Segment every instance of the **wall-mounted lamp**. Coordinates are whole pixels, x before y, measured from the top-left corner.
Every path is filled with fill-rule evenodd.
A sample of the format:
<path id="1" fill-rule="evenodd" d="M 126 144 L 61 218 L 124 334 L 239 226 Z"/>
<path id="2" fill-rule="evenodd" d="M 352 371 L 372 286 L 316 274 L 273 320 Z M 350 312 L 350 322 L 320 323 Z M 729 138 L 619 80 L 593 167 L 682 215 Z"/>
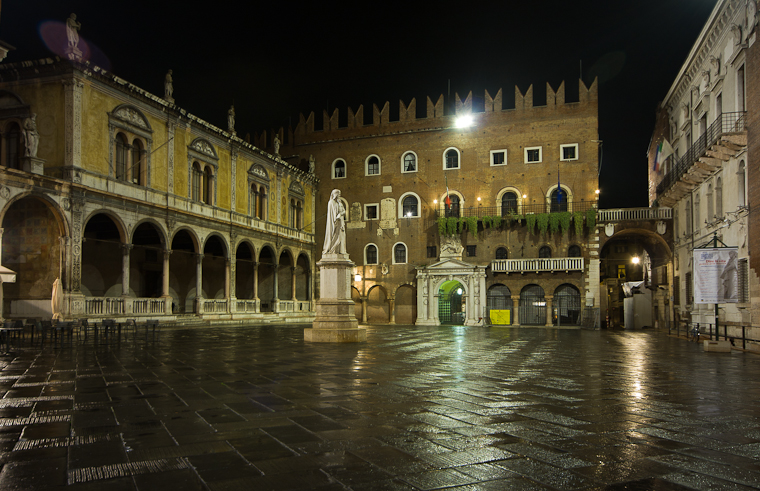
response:
<path id="1" fill-rule="evenodd" d="M 600 190 L 598 189 L 596 189 L 595 192 L 596 195 L 599 195 L 600 194 Z"/>
<path id="2" fill-rule="evenodd" d="M 523 194 L 522 197 L 523 199 L 527 199 L 527 194 Z"/>
<path id="3" fill-rule="evenodd" d="M 359 274 L 355 274 L 354 280 L 356 281 L 354 282 L 360 282 L 362 280 L 362 276 Z"/>
<path id="4" fill-rule="evenodd" d="M 438 202 L 437 199 L 433 199 L 435 200 L 433 201 L 434 205 L 437 205 Z"/>
<path id="5" fill-rule="evenodd" d="M 641 259 L 637 256 L 633 256 L 631 260 L 632 263 L 636 265 L 637 264 L 639 264 L 640 260 Z"/>

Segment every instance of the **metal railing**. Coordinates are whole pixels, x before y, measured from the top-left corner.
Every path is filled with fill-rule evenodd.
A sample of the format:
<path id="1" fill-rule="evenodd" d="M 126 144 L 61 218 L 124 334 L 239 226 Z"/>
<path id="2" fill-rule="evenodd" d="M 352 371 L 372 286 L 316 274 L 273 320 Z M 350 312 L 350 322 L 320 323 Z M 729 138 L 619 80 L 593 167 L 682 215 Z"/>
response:
<path id="1" fill-rule="evenodd" d="M 585 212 L 589 209 L 593 209 L 597 208 L 597 201 L 573 201 L 571 200 L 560 203 L 545 203 L 525 204 L 510 206 L 489 206 L 467 207 L 453 207 L 448 210 L 439 206 L 435 211 L 435 217 L 473 217 L 482 218 L 488 216 L 497 216 L 506 217 L 510 215 L 520 215 L 544 213 L 569 211 L 572 212 Z"/>
<path id="2" fill-rule="evenodd" d="M 584 267 L 584 258 L 567 257 L 561 258 L 543 258 L 521 259 L 500 259 L 491 261 L 491 268 L 493 272 L 518 273 L 534 272 L 575 271 L 583 271 Z"/>
<path id="3" fill-rule="evenodd" d="M 755 339 L 747 337 L 747 329 L 760 329 L 758 326 L 745 326 L 729 325 L 721 323 L 717 329 L 713 323 L 692 323 L 683 321 L 676 323 L 674 327 L 669 327 L 668 334 L 674 334 L 679 337 L 684 336 L 689 338 L 692 332 L 699 332 L 700 336 L 704 335 L 709 340 L 718 340 L 723 339 L 731 342 L 732 347 L 738 347 L 735 342 L 741 340 L 741 349 L 747 349 L 747 342 L 760 343 L 760 339 Z M 733 331 L 741 329 L 741 335 L 728 335 L 729 329 Z"/>
<path id="4" fill-rule="evenodd" d="M 640 220 L 661 220 L 672 219 L 672 209 L 665 207 L 652 208 L 646 207 L 640 208 L 612 209 L 598 210 L 597 222 L 637 221 Z"/>
<path id="5" fill-rule="evenodd" d="M 725 134 L 746 132 L 746 112 L 732 112 L 728 113 L 724 113 L 711 124 L 707 129 L 704 134 L 699 137 L 682 157 L 676 161 L 672 156 L 666 159 L 665 165 L 669 170 L 657 187 L 656 191 L 658 196 L 662 195 L 670 189 L 691 167 L 700 157 L 704 156 L 705 152 Z"/>

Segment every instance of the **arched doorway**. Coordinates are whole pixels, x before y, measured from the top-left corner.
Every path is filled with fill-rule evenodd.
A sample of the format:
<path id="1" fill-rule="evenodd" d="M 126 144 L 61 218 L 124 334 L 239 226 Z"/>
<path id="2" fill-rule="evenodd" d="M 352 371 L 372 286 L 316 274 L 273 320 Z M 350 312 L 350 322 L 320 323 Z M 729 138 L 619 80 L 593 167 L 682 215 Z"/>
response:
<path id="1" fill-rule="evenodd" d="M 52 315 L 50 302 L 53 283 L 58 276 L 64 283 L 64 289 L 70 288 L 62 273 L 63 269 L 60 237 L 65 234 L 62 222 L 48 203 L 36 197 L 26 197 L 12 203 L 5 212 L 2 224 L 2 264 L 17 273 L 15 283 L 8 283 L 3 286 L 3 315 L 7 317 L 49 317 Z"/>
<path id="2" fill-rule="evenodd" d="M 369 291 L 367 297 L 367 323 L 380 323 L 384 324 L 389 322 L 389 306 L 386 291 L 380 286 L 374 286 Z"/>
<path id="3" fill-rule="evenodd" d="M 495 284 L 490 287 L 487 293 L 487 303 L 488 317 L 491 323 L 495 325 L 511 325 L 514 319 L 513 310 L 513 303 L 510 290 L 507 286 L 500 284 Z"/>
<path id="4" fill-rule="evenodd" d="M 416 289 L 409 285 L 403 285 L 398 288 L 395 297 L 395 322 L 398 324 L 413 324 L 417 316 L 416 305 Z"/>
<path id="5" fill-rule="evenodd" d="M 546 303 L 544 289 L 538 285 L 533 284 L 525 286 L 520 294 L 519 317 L 519 321 L 521 325 L 546 325 Z"/>
<path id="6" fill-rule="evenodd" d="M 155 298 L 162 296 L 163 278 L 163 263 L 164 241 L 161 233 L 154 224 L 146 222 L 141 224 L 135 229 L 132 239 L 132 247 L 130 251 L 130 290 L 136 297 Z"/>
<path id="7" fill-rule="evenodd" d="M 448 324 L 463 325 L 466 306 L 464 299 L 465 291 L 461 283 L 454 280 L 444 282 L 440 287 L 438 294 L 438 317 L 441 324 Z"/>
<path id="8" fill-rule="evenodd" d="M 194 312 L 194 302 L 196 297 L 197 269 L 197 242 L 188 230 L 182 228 L 174 235 L 171 245 L 172 253 L 170 257 L 170 294 L 172 298 L 172 313 L 189 313 Z"/>
<path id="9" fill-rule="evenodd" d="M 572 325 L 574 326 L 579 324 L 582 306 L 581 301 L 581 295 L 578 289 L 574 286 L 570 284 L 562 284 L 555 290 L 553 298 L 553 324 L 558 326 L 567 325 Z"/>

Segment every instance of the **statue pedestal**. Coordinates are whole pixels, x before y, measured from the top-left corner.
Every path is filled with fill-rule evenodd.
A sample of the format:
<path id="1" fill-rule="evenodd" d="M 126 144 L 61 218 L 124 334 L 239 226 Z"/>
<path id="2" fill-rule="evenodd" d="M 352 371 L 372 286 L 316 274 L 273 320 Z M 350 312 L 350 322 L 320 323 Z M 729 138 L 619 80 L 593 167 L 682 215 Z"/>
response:
<path id="1" fill-rule="evenodd" d="M 35 157 L 25 156 L 20 158 L 22 166 L 23 171 L 35 174 L 42 175 L 44 174 L 44 166 L 45 160 Z"/>
<path id="2" fill-rule="evenodd" d="M 321 287 L 320 298 L 316 303 L 316 317 L 312 328 L 304 329 L 304 340 L 312 342 L 357 342 L 366 341 L 366 329 L 358 327 L 358 322 L 354 313 L 355 304 L 351 297 L 351 279 L 354 263 L 350 261 L 347 254 L 325 254 L 317 264 L 320 269 L 320 281 Z"/>

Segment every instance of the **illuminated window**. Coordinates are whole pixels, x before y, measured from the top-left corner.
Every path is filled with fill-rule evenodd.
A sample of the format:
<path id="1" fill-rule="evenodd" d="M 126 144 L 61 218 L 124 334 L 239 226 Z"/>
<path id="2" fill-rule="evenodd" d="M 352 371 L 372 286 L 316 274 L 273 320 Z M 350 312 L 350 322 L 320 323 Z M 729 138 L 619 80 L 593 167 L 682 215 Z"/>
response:
<path id="1" fill-rule="evenodd" d="M 413 152 L 409 151 L 404 154 L 402 158 L 402 173 L 417 172 L 417 155 Z"/>
<path id="2" fill-rule="evenodd" d="M 337 179 L 346 178 L 346 162 L 342 159 L 336 159 L 332 165 L 333 169 L 332 170 L 332 178 Z"/>

